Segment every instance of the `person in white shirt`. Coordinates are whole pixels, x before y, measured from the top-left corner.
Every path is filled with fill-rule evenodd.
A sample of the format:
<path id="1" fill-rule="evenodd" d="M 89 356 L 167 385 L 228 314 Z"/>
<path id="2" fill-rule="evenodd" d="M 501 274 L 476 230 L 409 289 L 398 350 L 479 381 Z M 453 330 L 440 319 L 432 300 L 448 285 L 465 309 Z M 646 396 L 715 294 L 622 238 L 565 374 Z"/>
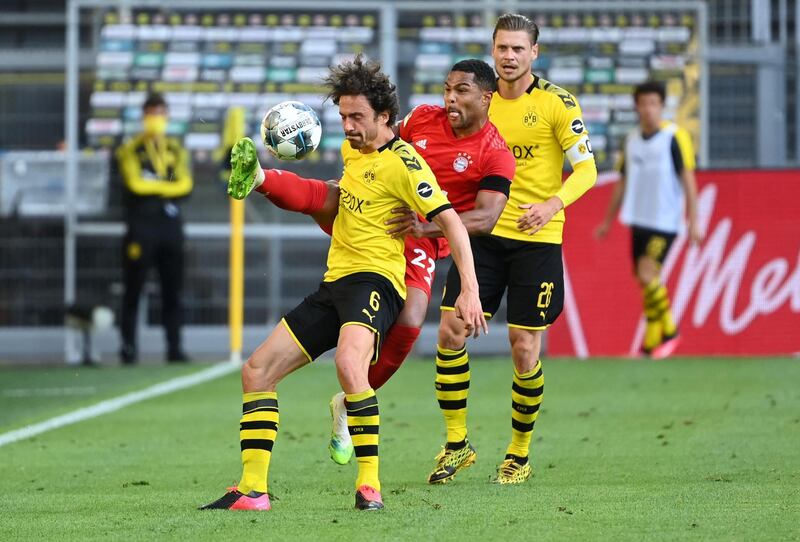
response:
<path id="1" fill-rule="evenodd" d="M 662 119 L 666 93 L 661 82 L 647 82 L 637 86 L 634 92 L 635 107 L 639 118 L 639 127 L 627 135 L 619 167 L 621 178 L 615 186 L 605 218 L 594 232 L 599 239 L 606 236 L 614 218 L 621 209 L 620 220 L 631 228 L 633 257 L 636 277 L 640 285 L 647 324 L 641 349 L 643 354 L 658 358 L 668 357 L 678 345 L 678 331 L 672 315 L 668 293 L 660 277 L 660 268 L 676 235 L 682 231 L 684 211 L 687 217 L 688 235 L 692 243 L 699 243 L 702 237 L 697 224 L 697 187 L 694 173 L 695 159 L 690 135 L 676 124 Z"/>

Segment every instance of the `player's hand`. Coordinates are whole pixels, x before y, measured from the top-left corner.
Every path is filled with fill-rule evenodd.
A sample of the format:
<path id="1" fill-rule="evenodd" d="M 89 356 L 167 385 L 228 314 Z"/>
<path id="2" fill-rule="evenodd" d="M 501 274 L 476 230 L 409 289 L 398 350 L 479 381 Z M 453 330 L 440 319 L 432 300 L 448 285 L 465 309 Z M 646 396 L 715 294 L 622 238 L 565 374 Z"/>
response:
<path id="1" fill-rule="evenodd" d="M 467 335 L 477 339 L 482 330 L 484 334 L 488 334 L 488 325 L 485 318 L 477 291 L 466 291 L 462 290 L 457 299 L 454 306 L 456 316 L 464 321 L 466 329 Z"/>
<path id="2" fill-rule="evenodd" d="M 594 237 L 597 239 L 602 239 L 606 237 L 610 229 L 610 224 L 606 221 L 604 221 L 596 227 L 594 231 Z"/>
<path id="3" fill-rule="evenodd" d="M 527 211 L 517 220 L 517 226 L 520 231 L 527 231 L 529 235 L 533 235 L 546 225 L 552 219 L 555 214 L 563 208 L 563 204 L 560 199 L 554 196 L 546 201 L 539 203 L 522 204 L 518 207 Z"/>
<path id="4" fill-rule="evenodd" d="M 386 233 L 395 238 L 399 238 L 408 235 L 412 235 L 417 238 L 422 237 L 422 225 L 418 218 L 417 214 L 411 209 L 407 207 L 396 207 L 390 211 L 397 216 L 385 221 L 385 225 L 390 226 Z"/>
<path id="5" fill-rule="evenodd" d="M 703 235 L 698 226 L 695 222 L 689 222 L 688 233 L 690 241 L 694 246 L 701 243 L 703 239 Z"/>

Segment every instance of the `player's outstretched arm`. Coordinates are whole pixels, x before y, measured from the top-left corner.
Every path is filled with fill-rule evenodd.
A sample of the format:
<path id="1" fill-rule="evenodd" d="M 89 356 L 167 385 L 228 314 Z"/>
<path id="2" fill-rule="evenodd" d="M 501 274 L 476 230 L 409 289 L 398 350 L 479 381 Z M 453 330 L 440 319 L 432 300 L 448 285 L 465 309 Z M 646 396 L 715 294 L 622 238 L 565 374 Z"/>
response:
<path id="1" fill-rule="evenodd" d="M 604 219 L 597 227 L 594 232 L 595 238 L 600 239 L 604 238 L 607 235 L 611 225 L 621 206 L 625 190 L 626 180 L 623 174 L 614 185 L 611 198 Z"/>
<path id="2" fill-rule="evenodd" d="M 478 286 L 468 234 L 457 214 L 453 209 L 446 209 L 433 217 L 433 221 L 440 227 L 448 241 L 452 255 L 460 275 L 461 283 L 461 291 L 455 303 L 455 314 L 465 322 L 468 334 L 477 337 L 481 331 L 488 334 L 488 326 L 481 305 Z"/>
<path id="3" fill-rule="evenodd" d="M 480 190 L 476 198 L 474 209 L 458 214 L 469 235 L 487 235 L 491 233 L 505 206 L 508 199 L 507 195 L 496 191 Z M 419 221 L 417 213 L 405 206 L 392 209 L 396 216 L 385 222 L 390 227 L 386 232 L 396 238 L 411 235 L 417 238 L 425 237 L 434 238 L 445 236 L 435 221 L 430 223 Z"/>
<path id="4" fill-rule="evenodd" d="M 703 235 L 700 229 L 697 217 L 697 196 L 698 190 L 694 170 L 686 168 L 684 168 L 680 175 L 681 181 L 684 187 L 684 191 L 686 200 L 686 208 L 688 227 L 688 233 L 690 241 L 694 244 L 700 243 L 703 239 Z"/>

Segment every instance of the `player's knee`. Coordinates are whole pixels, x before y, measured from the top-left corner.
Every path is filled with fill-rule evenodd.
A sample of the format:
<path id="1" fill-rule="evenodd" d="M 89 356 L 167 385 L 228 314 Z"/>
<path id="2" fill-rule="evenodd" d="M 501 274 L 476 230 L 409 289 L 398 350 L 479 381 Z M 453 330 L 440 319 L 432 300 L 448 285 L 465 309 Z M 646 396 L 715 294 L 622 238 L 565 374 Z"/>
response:
<path id="1" fill-rule="evenodd" d="M 466 339 L 466 329 L 462 320 L 458 319 L 452 311 L 443 311 L 438 332 L 438 343 L 440 347 L 456 350 L 463 347 Z"/>
<path id="2" fill-rule="evenodd" d="M 256 362 L 251 355 L 242 367 L 241 371 L 243 388 L 245 390 L 256 390 L 265 389 L 268 381 L 266 367 Z"/>
<path id="3" fill-rule="evenodd" d="M 244 389 L 257 390 L 273 390 L 284 376 L 277 370 L 278 364 L 272 363 L 267 359 L 257 359 L 251 355 L 242 367 L 242 381 Z"/>
<path id="4" fill-rule="evenodd" d="M 335 361 L 338 378 L 343 390 L 347 393 L 354 393 L 362 391 L 369 386 L 367 376 L 367 372 L 364 368 L 364 363 L 356 356 L 354 352 L 337 352 Z"/>
<path id="5" fill-rule="evenodd" d="M 541 345 L 541 333 L 526 333 L 512 337 L 511 348 L 512 358 L 516 368 L 520 372 L 527 372 L 533 368 L 540 355 Z"/>
<path id="6" fill-rule="evenodd" d="M 658 274 L 658 264 L 653 260 L 646 257 L 642 257 L 637 260 L 636 271 L 637 278 L 642 286 L 649 284 Z"/>

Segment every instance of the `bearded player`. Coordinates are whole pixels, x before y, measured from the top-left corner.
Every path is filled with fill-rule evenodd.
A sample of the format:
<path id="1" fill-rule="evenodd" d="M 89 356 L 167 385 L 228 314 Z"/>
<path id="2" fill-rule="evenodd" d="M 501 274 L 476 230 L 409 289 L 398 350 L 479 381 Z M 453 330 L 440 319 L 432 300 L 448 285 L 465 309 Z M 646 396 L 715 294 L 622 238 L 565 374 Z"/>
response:
<path id="1" fill-rule="evenodd" d="M 494 70 L 482 60 L 467 59 L 453 65 L 444 84 L 444 106 L 423 105 L 414 109 L 396 128 L 401 138 L 412 144 L 429 165 L 471 236 L 487 235 L 491 232 L 507 202 L 511 179 L 514 175 L 515 161 L 505 142 L 488 118 L 489 104 L 497 87 Z M 436 260 L 446 257 L 449 251 L 436 224 L 418 221 L 404 209 L 398 208 L 396 218 L 387 217 L 387 233 L 396 236 L 405 235 L 406 274 L 407 298 L 403 309 L 385 338 L 378 361 L 369 368 L 369 381 L 373 389 L 378 389 L 394 374 L 409 354 L 420 332 L 430 299 Z M 280 208 L 311 215 L 328 234 L 338 209 L 338 189 L 334 183 L 301 178 L 291 172 L 265 169 L 265 181 L 257 190 Z M 336 463 L 347 464 L 354 453 L 347 427 L 343 393 L 339 393 L 330 401 L 334 426 L 329 447 L 331 457 Z"/>

